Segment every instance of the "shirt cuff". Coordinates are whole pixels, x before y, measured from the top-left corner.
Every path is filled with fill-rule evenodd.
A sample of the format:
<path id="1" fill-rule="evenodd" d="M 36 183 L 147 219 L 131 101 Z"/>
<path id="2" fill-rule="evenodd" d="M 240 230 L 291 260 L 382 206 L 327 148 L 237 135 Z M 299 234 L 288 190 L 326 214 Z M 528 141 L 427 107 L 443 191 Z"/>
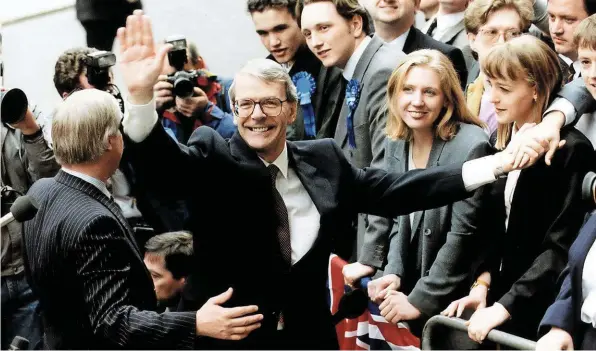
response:
<path id="1" fill-rule="evenodd" d="M 466 191 L 472 191 L 484 185 L 495 181 L 496 179 L 494 172 L 496 159 L 493 155 L 484 157 L 468 161 L 463 164 L 462 171 L 462 178 Z"/>
<path id="2" fill-rule="evenodd" d="M 124 118 L 122 123 L 124 132 L 132 141 L 139 143 L 143 141 L 151 132 L 153 128 L 158 121 L 158 117 L 155 108 L 155 101 L 153 98 L 148 104 L 142 105 L 135 105 L 126 100 L 126 106 Z"/>
<path id="3" fill-rule="evenodd" d="M 571 124 L 575 119 L 577 113 L 572 103 L 565 98 L 557 97 L 551 104 L 545 112 L 544 111 L 543 117 L 547 115 L 550 111 L 557 111 L 562 112 L 565 116 L 565 125 Z"/>

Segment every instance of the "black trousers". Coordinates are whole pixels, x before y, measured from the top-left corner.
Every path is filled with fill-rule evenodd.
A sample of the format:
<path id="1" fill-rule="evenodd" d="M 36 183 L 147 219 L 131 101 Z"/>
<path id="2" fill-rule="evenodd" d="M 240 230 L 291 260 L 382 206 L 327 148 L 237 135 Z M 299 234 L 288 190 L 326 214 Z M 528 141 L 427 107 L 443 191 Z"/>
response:
<path id="1" fill-rule="evenodd" d="M 118 28 L 124 24 L 119 21 L 113 21 L 96 20 L 92 21 L 85 21 L 81 23 L 85 29 L 86 33 L 87 46 L 91 48 L 95 48 L 99 50 L 108 51 L 112 51 L 113 44 Z"/>

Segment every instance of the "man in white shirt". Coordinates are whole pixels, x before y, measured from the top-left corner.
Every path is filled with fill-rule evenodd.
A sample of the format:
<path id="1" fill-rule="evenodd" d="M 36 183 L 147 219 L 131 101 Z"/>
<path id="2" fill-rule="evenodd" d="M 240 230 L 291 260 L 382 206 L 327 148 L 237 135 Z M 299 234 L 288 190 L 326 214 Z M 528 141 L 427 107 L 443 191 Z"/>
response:
<path id="1" fill-rule="evenodd" d="M 167 195 L 188 199 L 191 210 L 189 227 L 194 234 L 195 264 L 183 294 L 183 307 L 190 308 L 203 303 L 213 291 L 220 291 L 231 285 L 235 290 L 230 306 L 249 303 L 257 305 L 264 317 L 259 328 L 240 343 L 225 343 L 207 338 L 198 339 L 204 348 L 337 348 L 337 341 L 326 299 L 325 285 L 329 255 L 337 242 L 351 240 L 343 235 L 351 226 L 355 213 L 368 213 L 390 217 L 427 207 L 436 207 L 466 196 L 476 188 L 511 170 L 511 156 L 506 152 L 457 165 L 403 174 L 389 173 L 377 168 L 359 169 L 350 164 L 340 148 L 330 140 L 286 142 L 285 128 L 296 118 L 297 93 L 288 74 L 278 63 L 264 59 L 252 60 L 238 73 L 230 90 L 239 132 L 228 142 L 208 128 L 197 129 L 186 146 L 175 143 L 157 122 L 152 91 L 165 51 L 155 52 L 149 19 L 138 10 L 117 33 L 121 47 L 121 71 L 129 90 L 129 113 L 123 121 L 124 130 L 130 139 L 136 169 L 146 175 L 152 184 L 159 185 L 162 175 L 172 172 L 178 175 L 177 186 L 167 189 Z M 197 181 L 217 179 L 227 185 L 223 190 L 197 186 Z M 545 151 L 543 144 L 536 143 L 530 146 L 539 154 Z M 156 150 L 163 156 L 156 160 Z M 230 221 L 229 213 L 234 213 L 234 220 Z M 210 206 L 201 206 L 208 200 Z"/>
<path id="2" fill-rule="evenodd" d="M 467 7 L 469 0 L 440 0 L 437 14 L 426 23 L 425 27 L 422 28 L 422 32 L 431 36 L 435 39 L 444 43 L 455 46 L 463 51 L 470 50 L 468 40 L 464 26 L 464 13 Z M 470 67 L 472 62 L 468 62 L 468 70 Z"/>

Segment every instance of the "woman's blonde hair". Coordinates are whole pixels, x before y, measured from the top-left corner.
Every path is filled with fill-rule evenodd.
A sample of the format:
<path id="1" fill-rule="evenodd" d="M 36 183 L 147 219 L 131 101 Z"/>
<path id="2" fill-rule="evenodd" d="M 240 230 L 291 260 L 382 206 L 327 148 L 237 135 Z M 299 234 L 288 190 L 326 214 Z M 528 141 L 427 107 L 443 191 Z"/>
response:
<path id="1" fill-rule="evenodd" d="M 534 107 L 534 112 L 540 119 L 549 102 L 553 92 L 561 86 L 561 68 L 556 53 L 540 40 L 530 35 L 522 35 L 522 36 L 491 48 L 487 55 L 481 63 L 482 72 L 489 78 L 515 81 L 524 79 L 530 86 L 535 87 L 537 96 Z M 497 141 L 495 147 L 499 149 L 504 149 L 510 137 L 513 123 L 505 125 L 499 124 L 497 131 Z"/>
<path id="2" fill-rule="evenodd" d="M 387 107 L 388 115 L 386 129 L 386 133 L 389 138 L 395 140 L 399 139 L 411 141 L 412 137 L 412 131 L 403 120 L 398 105 L 398 99 L 405 83 L 406 77 L 409 71 L 416 66 L 428 68 L 436 72 L 440 80 L 440 88 L 444 96 L 444 102 L 445 106 L 436 120 L 434 128 L 436 136 L 446 141 L 452 139 L 457 132 L 459 123 L 467 123 L 477 125 L 484 128 L 484 123 L 470 112 L 467 106 L 458 76 L 451 62 L 444 54 L 435 50 L 423 49 L 411 53 L 404 58 L 390 76 L 387 87 Z"/>

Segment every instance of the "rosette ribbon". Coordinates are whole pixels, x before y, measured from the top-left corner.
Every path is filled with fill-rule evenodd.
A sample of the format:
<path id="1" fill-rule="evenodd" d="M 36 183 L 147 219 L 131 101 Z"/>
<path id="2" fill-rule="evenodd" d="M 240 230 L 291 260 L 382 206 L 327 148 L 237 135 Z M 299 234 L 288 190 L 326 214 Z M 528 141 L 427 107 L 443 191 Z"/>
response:
<path id="1" fill-rule="evenodd" d="M 315 138 L 316 134 L 316 128 L 314 111 L 311 98 L 316 89 L 316 84 L 314 79 L 311 74 L 305 71 L 300 71 L 293 75 L 292 80 L 297 89 L 298 98 L 302 109 L 306 135 L 311 138 Z"/>
<path id="2" fill-rule="evenodd" d="M 359 102 L 360 96 L 360 86 L 359 82 L 355 79 L 351 79 L 348 83 L 346 87 L 345 98 L 346 104 L 349 110 L 347 118 L 347 127 L 348 141 L 349 145 L 352 149 L 356 148 L 355 136 L 354 127 L 354 114 Z"/>

